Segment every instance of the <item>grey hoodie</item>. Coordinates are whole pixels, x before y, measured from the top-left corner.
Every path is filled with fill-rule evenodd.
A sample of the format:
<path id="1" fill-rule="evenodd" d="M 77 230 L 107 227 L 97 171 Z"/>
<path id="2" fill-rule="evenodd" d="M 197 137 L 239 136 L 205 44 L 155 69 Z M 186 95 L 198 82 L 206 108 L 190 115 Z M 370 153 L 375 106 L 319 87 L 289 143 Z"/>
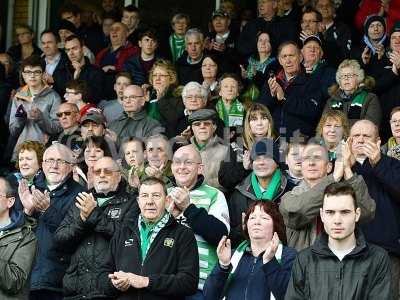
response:
<path id="1" fill-rule="evenodd" d="M 12 100 L 9 124 L 10 134 L 12 139 L 16 140 L 12 158 L 14 161 L 16 158 L 16 150 L 19 144 L 27 140 L 32 140 L 46 143 L 49 135 L 58 133 L 62 130 L 56 115 L 59 106 L 61 102 L 60 97 L 54 90 L 49 87 L 45 87 L 41 92 L 34 96 L 30 96 L 29 90 L 26 85 L 18 91 Z M 26 118 L 16 117 L 15 114 L 19 105 L 22 105 L 27 113 L 35 106 L 41 110 L 42 114 L 38 120 L 31 120 Z"/>

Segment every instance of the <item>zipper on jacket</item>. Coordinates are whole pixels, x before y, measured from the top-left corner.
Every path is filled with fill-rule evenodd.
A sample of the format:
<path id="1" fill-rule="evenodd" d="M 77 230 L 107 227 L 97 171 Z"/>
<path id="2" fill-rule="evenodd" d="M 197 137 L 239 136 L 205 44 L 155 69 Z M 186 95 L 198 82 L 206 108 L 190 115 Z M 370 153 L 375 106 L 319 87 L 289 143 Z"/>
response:
<path id="1" fill-rule="evenodd" d="M 250 273 L 248 277 L 245 291 L 245 300 L 248 299 L 247 294 L 249 284 L 251 279 L 254 272 L 255 267 L 257 263 L 257 259 L 259 258 L 255 257 L 253 258 L 253 262 Z"/>

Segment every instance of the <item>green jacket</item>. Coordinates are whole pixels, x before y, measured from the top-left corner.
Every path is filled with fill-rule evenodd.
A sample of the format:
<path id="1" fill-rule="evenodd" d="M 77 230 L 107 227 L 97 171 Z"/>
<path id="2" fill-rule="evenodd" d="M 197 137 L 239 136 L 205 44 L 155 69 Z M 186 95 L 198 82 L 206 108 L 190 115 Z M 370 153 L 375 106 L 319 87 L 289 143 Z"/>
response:
<path id="1" fill-rule="evenodd" d="M 29 290 L 29 281 L 33 262 L 36 252 L 36 238 L 33 229 L 35 224 L 32 218 L 25 220 L 23 213 L 14 213 L 11 218 L 12 220 L 12 224 L 0 232 L 0 300 L 20 300 L 28 298 Z"/>

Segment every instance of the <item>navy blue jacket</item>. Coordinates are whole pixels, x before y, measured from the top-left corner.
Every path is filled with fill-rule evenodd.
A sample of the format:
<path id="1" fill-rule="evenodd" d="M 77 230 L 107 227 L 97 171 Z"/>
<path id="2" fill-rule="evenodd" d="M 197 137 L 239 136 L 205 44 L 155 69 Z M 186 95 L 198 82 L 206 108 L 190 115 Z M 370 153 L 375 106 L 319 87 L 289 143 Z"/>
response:
<path id="1" fill-rule="evenodd" d="M 368 191 L 371 197 L 375 200 L 376 204 L 375 218 L 368 223 L 361 225 L 364 234 L 367 241 L 382 247 L 391 253 L 395 253 L 400 255 L 400 201 L 400 161 L 382 154 L 380 161 L 372 168 L 367 158 L 361 166 L 357 161 L 353 169 L 356 173 L 362 176 L 368 187 Z"/>
<path id="2" fill-rule="evenodd" d="M 265 264 L 262 263 L 262 257 L 263 253 L 256 258 L 248 252 L 244 253 L 234 274 L 226 293 L 226 300 L 241 300 L 245 299 L 258 300 L 269 300 L 271 292 L 277 300 L 284 298 L 291 274 L 292 265 L 296 255 L 296 251 L 292 248 L 283 246 L 282 257 L 280 264 L 275 258 Z M 218 263 L 207 279 L 203 291 L 206 300 L 221 299 L 225 285 L 232 267 L 226 270 L 222 269 Z"/>
<path id="3" fill-rule="evenodd" d="M 273 117 L 275 129 L 282 136 L 292 137 L 295 131 L 299 130 L 304 135 L 310 137 L 314 136 L 316 126 L 321 116 L 324 104 L 323 97 L 319 84 L 311 84 L 310 80 L 303 73 L 299 73 L 284 90 L 284 93 L 286 100 L 279 101 L 276 97 L 272 97 L 270 91 L 268 84 L 265 84 L 262 89 L 261 94 L 257 102 L 266 105 L 270 111 Z M 277 80 L 283 89 L 284 85 L 277 75 Z"/>
<path id="4" fill-rule="evenodd" d="M 78 193 L 84 191 L 83 187 L 73 180 L 70 174 L 64 182 L 54 190 L 50 192 L 50 206 L 43 214 L 36 213 L 32 216 L 37 219 L 36 235 L 38 247 L 38 251 L 32 273 L 31 282 L 31 290 L 35 290 L 46 289 L 44 290 L 62 291 L 62 281 L 65 271 L 69 264 L 69 256 L 63 251 L 55 248 L 55 242 L 54 238 L 56 230 L 64 218 L 67 212 L 73 203 Z M 40 173 L 38 177 L 34 179 L 34 184 L 37 189 L 44 191 L 47 187 L 44 174 Z"/>

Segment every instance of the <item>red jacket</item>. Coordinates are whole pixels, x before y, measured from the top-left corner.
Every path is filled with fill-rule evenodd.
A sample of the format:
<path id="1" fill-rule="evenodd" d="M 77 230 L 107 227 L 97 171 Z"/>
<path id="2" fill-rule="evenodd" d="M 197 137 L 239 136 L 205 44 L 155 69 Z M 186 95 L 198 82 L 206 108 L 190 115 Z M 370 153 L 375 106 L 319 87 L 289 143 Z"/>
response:
<path id="1" fill-rule="evenodd" d="M 133 45 L 129 42 L 126 42 L 126 44 L 118 49 L 116 55 L 116 64 L 114 65 L 116 69 L 116 72 L 122 71 L 122 68 L 126 60 L 127 60 L 131 57 L 139 54 L 140 52 L 138 47 Z M 103 49 L 96 55 L 96 59 L 95 64 L 96 65 L 101 68 L 105 66 L 103 62 L 104 57 L 112 50 L 110 45 L 109 47 Z"/>
<path id="2" fill-rule="evenodd" d="M 354 20 L 355 25 L 358 31 L 362 33 L 364 32 L 364 23 L 367 17 L 372 14 L 378 14 L 381 6 L 381 0 L 363 0 L 361 4 L 359 9 L 356 14 Z M 387 32 L 390 33 L 395 21 L 400 20 L 400 0 L 391 0 L 390 2 L 386 20 L 387 24 Z"/>

